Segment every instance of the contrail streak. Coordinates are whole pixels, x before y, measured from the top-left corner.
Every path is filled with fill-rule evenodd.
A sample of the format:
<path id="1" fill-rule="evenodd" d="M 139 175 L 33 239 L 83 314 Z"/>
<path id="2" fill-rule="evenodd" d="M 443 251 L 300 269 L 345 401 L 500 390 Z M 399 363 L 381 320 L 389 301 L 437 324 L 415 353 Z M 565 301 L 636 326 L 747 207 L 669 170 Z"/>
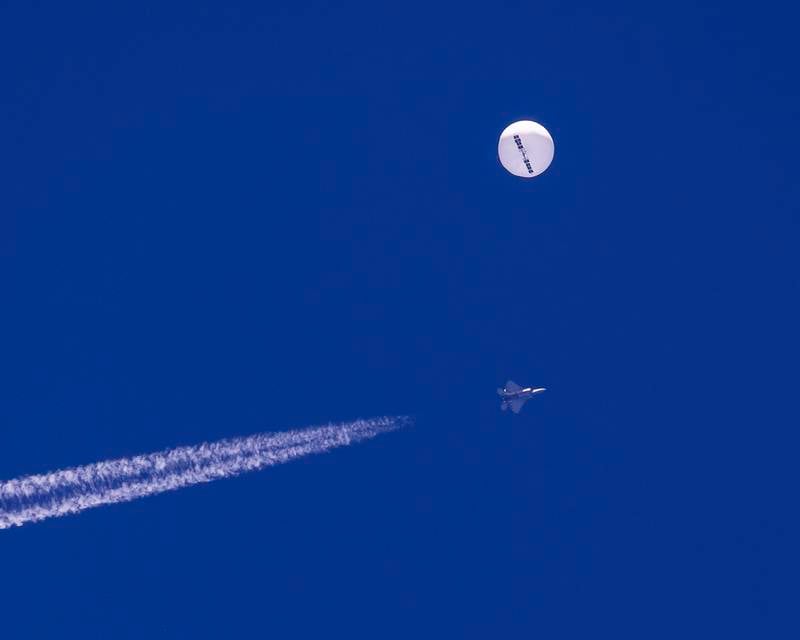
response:
<path id="1" fill-rule="evenodd" d="M 49 518 L 73 514 L 94 507 L 134 500 L 139 498 L 264 468 L 365 440 L 402 427 L 412 421 L 405 417 L 382 417 L 367 420 L 275 433 L 267 433 L 178 448 L 127 458 L 101 462 L 38 475 L 27 476 L 0 483 L 0 530 Z"/>

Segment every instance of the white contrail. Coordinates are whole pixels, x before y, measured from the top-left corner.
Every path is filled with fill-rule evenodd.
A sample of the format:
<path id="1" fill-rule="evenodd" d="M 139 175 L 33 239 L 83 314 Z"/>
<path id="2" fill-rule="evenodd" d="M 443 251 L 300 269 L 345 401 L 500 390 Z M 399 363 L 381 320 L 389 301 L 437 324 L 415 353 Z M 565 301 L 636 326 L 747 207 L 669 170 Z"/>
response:
<path id="1" fill-rule="evenodd" d="M 278 433 L 267 433 L 174 449 L 122 459 L 101 462 L 44 474 L 27 476 L 0 483 L 0 529 L 79 512 L 89 508 L 134 500 L 138 498 L 288 462 L 310 454 L 320 453 L 397 429 L 411 422 L 407 417 L 384 417 Z"/>

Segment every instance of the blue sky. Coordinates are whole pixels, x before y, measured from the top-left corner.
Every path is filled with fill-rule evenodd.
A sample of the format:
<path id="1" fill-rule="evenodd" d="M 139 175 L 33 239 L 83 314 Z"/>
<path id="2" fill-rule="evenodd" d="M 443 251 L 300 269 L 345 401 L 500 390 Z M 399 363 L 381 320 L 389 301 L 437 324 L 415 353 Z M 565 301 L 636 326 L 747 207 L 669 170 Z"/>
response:
<path id="1" fill-rule="evenodd" d="M 792 637 L 796 599 L 796 412 L 798 292 L 796 10 L 780 3 L 510 3 L 501 5 L 345 3 L 18 3 L 0 8 L 0 52 L 5 61 L 0 103 L 5 192 L 0 231 L 6 298 L 0 479 L 207 440 L 383 414 L 413 414 L 417 426 L 361 445 L 255 474 L 1 533 L 3 637 L 617 637 Z M 496 162 L 497 135 L 521 117 L 542 122 L 556 139 L 555 162 L 543 176 L 529 182 L 511 177 Z M 549 389 L 518 416 L 499 413 L 495 389 L 508 378 Z"/>

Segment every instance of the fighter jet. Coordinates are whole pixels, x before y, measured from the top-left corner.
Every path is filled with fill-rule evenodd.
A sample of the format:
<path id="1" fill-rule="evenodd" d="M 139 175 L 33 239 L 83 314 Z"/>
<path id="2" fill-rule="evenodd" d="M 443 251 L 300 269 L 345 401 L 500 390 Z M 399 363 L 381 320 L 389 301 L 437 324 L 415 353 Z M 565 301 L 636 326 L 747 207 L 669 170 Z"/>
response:
<path id="1" fill-rule="evenodd" d="M 496 390 L 498 394 L 503 399 L 500 408 L 504 411 L 510 408 L 515 414 L 519 413 L 525 402 L 535 395 L 545 391 L 545 388 L 534 388 L 530 387 L 524 388 L 509 379 L 504 388 Z"/>

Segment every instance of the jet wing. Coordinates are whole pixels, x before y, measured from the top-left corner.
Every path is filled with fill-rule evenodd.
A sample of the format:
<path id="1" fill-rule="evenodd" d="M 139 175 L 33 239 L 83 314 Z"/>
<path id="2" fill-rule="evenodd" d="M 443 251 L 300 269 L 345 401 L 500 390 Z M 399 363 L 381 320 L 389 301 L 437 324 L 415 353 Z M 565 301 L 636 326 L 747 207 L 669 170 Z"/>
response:
<path id="1" fill-rule="evenodd" d="M 523 388 L 522 387 L 511 380 L 508 380 L 505 386 L 505 391 L 511 393 L 513 393 L 521 390 Z"/>
<path id="2" fill-rule="evenodd" d="M 528 398 L 517 398 L 510 401 L 509 405 L 512 411 L 516 414 L 518 414 Z"/>

